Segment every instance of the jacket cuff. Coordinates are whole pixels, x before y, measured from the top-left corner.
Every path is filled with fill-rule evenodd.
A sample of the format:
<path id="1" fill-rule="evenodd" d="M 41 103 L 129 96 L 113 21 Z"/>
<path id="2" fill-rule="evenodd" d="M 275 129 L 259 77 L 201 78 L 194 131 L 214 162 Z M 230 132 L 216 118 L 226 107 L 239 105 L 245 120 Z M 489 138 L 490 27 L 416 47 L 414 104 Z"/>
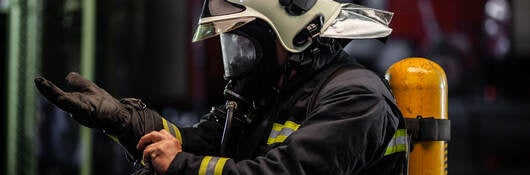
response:
<path id="1" fill-rule="evenodd" d="M 172 161 L 168 169 L 164 174 L 165 175 L 186 174 L 196 174 L 198 171 L 200 164 L 201 157 L 200 159 L 200 157 L 190 153 L 184 152 L 179 152 Z"/>
<path id="2" fill-rule="evenodd" d="M 185 152 L 179 152 L 175 157 L 168 168 L 164 175 L 180 174 L 191 175 L 200 175 L 213 174 L 220 175 L 225 171 L 225 167 L 226 163 L 230 160 L 229 158 L 210 156 L 196 156 L 193 154 Z"/>

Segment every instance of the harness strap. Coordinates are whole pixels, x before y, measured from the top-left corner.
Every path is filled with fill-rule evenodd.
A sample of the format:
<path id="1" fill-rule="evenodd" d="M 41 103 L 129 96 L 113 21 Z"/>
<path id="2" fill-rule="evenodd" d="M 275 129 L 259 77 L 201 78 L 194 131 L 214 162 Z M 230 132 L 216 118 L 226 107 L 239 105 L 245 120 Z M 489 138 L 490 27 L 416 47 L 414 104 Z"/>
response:
<path id="1" fill-rule="evenodd" d="M 407 118 L 405 120 L 407 127 L 410 131 L 412 139 L 415 141 L 450 141 L 450 120 L 442 119 L 436 119 L 432 117 L 425 118 L 419 115 L 416 119 Z"/>

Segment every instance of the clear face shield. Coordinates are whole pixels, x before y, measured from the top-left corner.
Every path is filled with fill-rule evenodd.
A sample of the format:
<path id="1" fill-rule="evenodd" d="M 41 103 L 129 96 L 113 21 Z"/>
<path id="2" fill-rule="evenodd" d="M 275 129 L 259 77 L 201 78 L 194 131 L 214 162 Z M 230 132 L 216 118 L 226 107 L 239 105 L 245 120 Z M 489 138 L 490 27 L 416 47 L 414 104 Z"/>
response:
<path id="1" fill-rule="evenodd" d="M 254 100 L 252 92 L 259 92 L 259 90 L 254 87 L 256 79 L 252 76 L 257 72 L 252 72 L 257 66 L 262 57 L 260 44 L 246 34 L 234 31 L 232 32 L 224 33 L 220 34 L 220 39 L 222 51 L 224 74 L 225 79 L 230 80 L 224 90 L 224 94 L 227 101 L 225 106 L 226 112 L 225 124 L 221 141 L 220 152 L 222 156 L 229 156 L 233 154 L 233 150 L 231 144 L 234 143 L 233 139 L 238 137 L 231 134 L 239 128 L 231 123 L 234 121 L 244 121 L 239 123 L 243 125 L 250 123 L 252 111 L 255 110 L 253 106 Z"/>
<path id="2" fill-rule="evenodd" d="M 242 35 L 231 33 L 224 33 L 220 35 L 223 60 L 224 72 L 224 77 L 228 79 L 232 79 L 240 77 L 249 72 L 250 72 L 254 65 L 259 61 L 260 55 L 259 47 L 255 45 L 251 38 L 248 38 Z"/>

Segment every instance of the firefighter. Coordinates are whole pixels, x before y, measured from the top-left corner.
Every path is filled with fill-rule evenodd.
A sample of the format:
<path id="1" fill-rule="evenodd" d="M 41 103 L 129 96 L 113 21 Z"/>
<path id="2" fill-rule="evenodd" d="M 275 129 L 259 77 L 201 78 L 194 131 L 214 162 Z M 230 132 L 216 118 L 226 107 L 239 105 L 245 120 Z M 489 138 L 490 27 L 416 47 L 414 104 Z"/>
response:
<path id="1" fill-rule="evenodd" d="M 224 78 L 228 81 L 224 93 L 228 103 L 214 108 L 195 127 L 181 128 L 169 122 L 138 99 L 132 98 L 116 99 L 100 87 L 76 73 L 70 73 L 65 79 L 74 92 L 65 92 L 43 77 L 36 77 L 35 82 L 40 92 L 51 102 L 71 114 L 76 121 L 91 128 L 100 129 L 125 147 L 131 158 L 144 167 L 141 171 L 147 172 L 151 170 L 159 174 L 404 174 L 406 167 L 407 142 L 403 119 L 395 104 L 393 96 L 385 82 L 380 77 L 357 62 L 342 50 L 341 44 L 352 39 L 381 38 L 387 37 L 392 31 L 388 26 L 392 13 L 346 3 L 342 4 L 331 0 L 289 0 L 267 1 L 206 0 L 193 40 L 198 41 L 211 37 L 220 36 L 224 68 Z"/>

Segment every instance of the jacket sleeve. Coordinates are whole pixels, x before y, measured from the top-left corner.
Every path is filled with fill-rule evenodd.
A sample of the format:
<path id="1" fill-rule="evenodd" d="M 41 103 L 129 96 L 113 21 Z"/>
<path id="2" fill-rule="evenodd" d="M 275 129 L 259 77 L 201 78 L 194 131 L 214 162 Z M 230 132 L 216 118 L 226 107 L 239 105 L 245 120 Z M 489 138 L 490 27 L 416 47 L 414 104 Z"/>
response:
<path id="1" fill-rule="evenodd" d="M 376 91 L 366 87 L 337 84 L 330 82 L 330 86 L 323 90 L 317 101 L 315 109 L 309 113 L 308 119 L 282 143 L 277 145 L 263 156 L 237 162 L 233 159 L 211 156 L 204 156 L 183 152 L 177 154 L 166 174 L 299 174 L 356 174 L 364 167 L 370 166 L 370 162 L 383 157 L 388 143 L 397 128 L 398 120 L 386 114 L 389 108 L 381 94 Z"/>
<path id="2" fill-rule="evenodd" d="M 182 138 L 182 143 L 183 151 L 199 154 L 206 155 L 218 154 L 223 130 L 223 123 L 219 121 L 219 118 L 214 116 L 217 115 L 213 113 L 209 113 L 203 117 L 199 123 L 192 127 L 185 128 L 181 128 Z"/>
<path id="3" fill-rule="evenodd" d="M 192 153 L 209 154 L 215 153 L 218 149 L 222 130 L 222 126 L 216 120 L 213 112 L 209 113 L 202 118 L 201 122 L 190 128 L 180 128 L 167 120 L 156 112 L 147 108 L 131 105 L 127 107 L 132 116 L 129 120 L 123 122 L 127 129 L 120 135 L 114 135 L 106 134 L 112 139 L 123 147 L 128 152 L 131 159 L 134 160 L 141 159 L 142 155 L 141 151 L 136 150 L 136 146 L 140 138 L 147 133 L 164 129 L 181 141 L 184 150 Z"/>

